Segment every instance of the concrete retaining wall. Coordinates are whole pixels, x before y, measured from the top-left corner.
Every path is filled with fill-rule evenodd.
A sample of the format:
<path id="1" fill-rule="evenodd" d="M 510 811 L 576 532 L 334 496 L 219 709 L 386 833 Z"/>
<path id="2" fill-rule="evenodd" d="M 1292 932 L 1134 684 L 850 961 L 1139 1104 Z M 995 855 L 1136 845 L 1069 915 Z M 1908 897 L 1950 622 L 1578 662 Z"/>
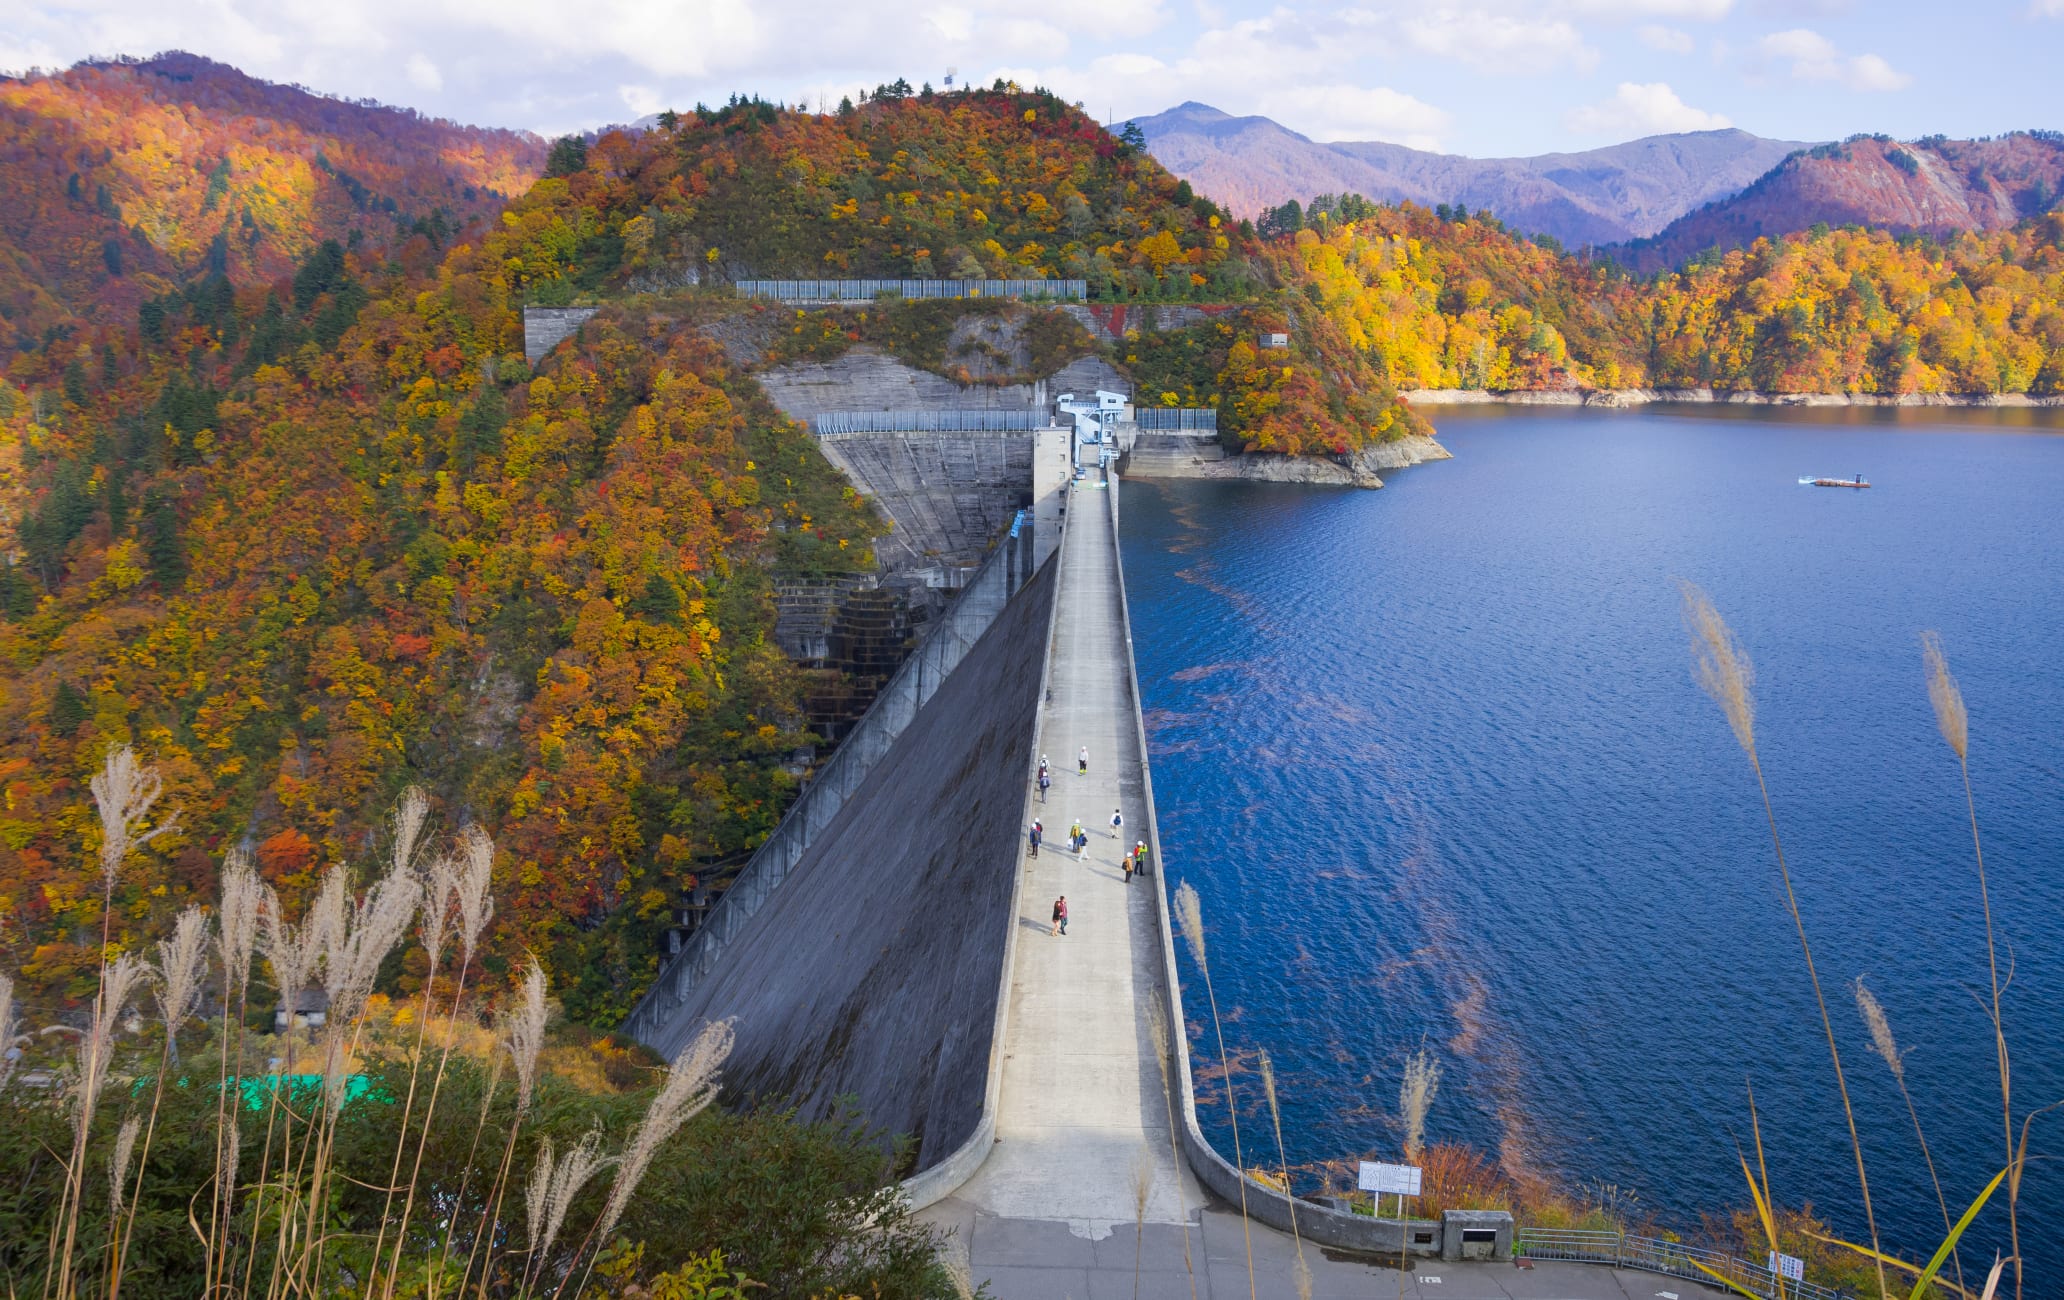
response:
<path id="1" fill-rule="evenodd" d="M 578 331 L 583 324 L 597 314 L 598 307 L 571 307 L 555 308 L 526 306 L 524 310 L 524 349 L 527 362 L 534 366 L 557 345 Z"/>
<path id="2" fill-rule="evenodd" d="M 666 1022 L 676 1045 L 711 1020 L 735 1018 L 736 1046 L 724 1070 L 727 1101 L 795 1106 L 805 1118 L 823 1118 L 850 1097 L 869 1126 L 915 1137 L 915 1166 L 928 1169 L 958 1154 L 994 1109 L 985 1106 L 1020 869 L 1019 826 L 1055 583 L 1050 565 L 1017 594 L 766 899 L 725 946 L 723 961 L 702 975 Z"/>

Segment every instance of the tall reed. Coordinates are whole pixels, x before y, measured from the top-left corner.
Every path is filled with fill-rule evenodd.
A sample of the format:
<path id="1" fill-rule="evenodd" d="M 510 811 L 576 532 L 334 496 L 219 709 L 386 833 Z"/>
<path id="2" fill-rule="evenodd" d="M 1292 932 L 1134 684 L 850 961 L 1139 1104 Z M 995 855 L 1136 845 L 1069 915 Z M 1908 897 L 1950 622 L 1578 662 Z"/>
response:
<path id="1" fill-rule="evenodd" d="M 1259 1053 L 1260 1074 L 1274 1129 L 1281 1173 L 1296 1253 L 1294 1268 L 1294 1277 L 1301 1297 L 1309 1298 L 1311 1284 L 1309 1266 L 1306 1260 L 1296 1216 L 1296 1200 L 1283 1138 L 1275 1076 L 1271 1056 L 1264 1050 Z"/>
<path id="2" fill-rule="evenodd" d="M 517 1135 L 532 1102 L 538 1061 L 549 1019 L 546 976 L 535 957 L 531 958 L 517 998 L 501 1014 L 502 1049 L 508 1051 L 516 1077 L 515 1107 L 491 1195 L 483 1200 L 481 1218 L 470 1245 L 462 1283 L 471 1278 L 474 1257 L 484 1245 L 483 1280 L 492 1272 L 495 1249 L 495 1229 L 499 1221 Z"/>
<path id="3" fill-rule="evenodd" d="M 1993 919 L 1968 758 L 1969 723 L 1967 710 L 1959 685 L 1949 671 L 1938 633 L 1932 631 L 1922 632 L 1921 639 L 1928 692 L 1940 733 L 1958 759 L 1972 840 L 1985 931 L 1990 983 L 1990 1015 L 1994 1038 L 2008 1169 L 2007 1185 L 2011 1256 L 2016 1300 L 2022 1296 L 2023 1270 L 2018 1229 L 2018 1194 L 2023 1166 L 2015 1150 L 2011 1086 L 2011 1065 L 2001 1006 L 2001 984 Z"/>
<path id="4" fill-rule="evenodd" d="M 62 1223 L 62 1254 L 57 1260 L 56 1294 L 59 1300 L 69 1300 L 73 1292 L 72 1254 L 84 1185 L 87 1137 L 107 1063 L 94 1054 L 112 1047 L 112 1036 L 96 1033 L 104 1013 L 110 1028 L 120 1005 L 108 1006 L 113 891 L 130 853 L 178 828 L 178 813 L 170 814 L 148 831 L 141 828 L 162 793 L 162 782 L 155 769 L 142 766 L 129 746 L 109 746 L 101 770 L 88 783 L 96 805 L 100 838 L 97 855 L 102 878 L 102 929 L 100 947 L 100 985 L 91 1028 L 81 1046 L 87 1050 L 79 1062 L 81 1077 L 93 1080 L 91 1091 L 78 1097 L 78 1122 L 51 1240 L 53 1252 L 58 1249 L 58 1225 Z M 129 970 L 123 1001 L 141 970 Z M 50 1293 L 50 1278 L 46 1272 L 45 1295 Z"/>
<path id="5" fill-rule="evenodd" d="M 248 853 L 233 849 L 224 863 L 219 890 L 217 949 L 221 972 L 222 1032 L 219 1036 L 218 1085 L 216 1097 L 216 1156 L 209 1224 L 205 1239 L 205 1290 L 212 1291 L 220 1279 L 220 1268 L 229 1251 L 216 1249 L 219 1241 L 224 1245 L 233 1210 L 241 1142 L 237 1111 L 241 1106 L 245 1017 L 248 1012 L 248 986 L 262 899 L 261 886 Z"/>
<path id="6" fill-rule="evenodd" d="M 1720 707 L 1754 772 L 1762 802 L 1787 905 L 1800 943 L 1822 1022 L 1848 1127 L 1873 1253 L 1881 1247 L 1860 1139 L 1830 1016 L 1797 900 L 1760 760 L 1755 737 L 1752 663 L 1709 598 L 1696 584 L 1680 580 L 1684 621 L 1690 634 L 1696 682 Z M 1875 1260 L 1881 1295 L 1886 1293 L 1883 1262 Z"/>
<path id="7" fill-rule="evenodd" d="M 204 978 L 210 926 L 208 914 L 198 905 L 189 905 L 176 919 L 172 937 L 157 944 L 159 978 L 155 992 L 164 1036 L 138 1167 L 139 1182 L 153 1144 L 158 1114 L 163 1101 L 166 1076 L 178 1064 L 177 1033 L 197 1008 Z M 127 1239 L 134 1229 L 135 1207 L 134 1200 L 118 1235 L 108 1289 L 109 1300 L 116 1300 L 127 1255 Z"/>
<path id="8" fill-rule="evenodd" d="M 1881 1004 L 1859 976 L 1853 985 L 1859 1011 L 1869 1032 L 1873 1051 L 1885 1061 L 1905 1102 L 1938 1202 L 1946 1233 L 1953 1231 L 1953 1224 L 1932 1155 L 1906 1081 L 1903 1053 L 1898 1045 Z M 1964 1286 L 1959 1252 L 1954 1252 L 1952 1260 L 1959 1290 Z"/>
<path id="9" fill-rule="evenodd" d="M 1252 1243 L 1247 1198 L 1247 1175 L 1242 1152 L 1233 1075 L 1211 978 L 1199 896 L 1185 880 L 1174 890 L 1173 907 L 1179 927 L 1205 982 L 1226 1085 L 1226 1094 L 1235 1152 L 1235 1166 L 1239 1176 L 1243 1230 L 1251 1300 L 1258 1300 L 1254 1273 Z"/>

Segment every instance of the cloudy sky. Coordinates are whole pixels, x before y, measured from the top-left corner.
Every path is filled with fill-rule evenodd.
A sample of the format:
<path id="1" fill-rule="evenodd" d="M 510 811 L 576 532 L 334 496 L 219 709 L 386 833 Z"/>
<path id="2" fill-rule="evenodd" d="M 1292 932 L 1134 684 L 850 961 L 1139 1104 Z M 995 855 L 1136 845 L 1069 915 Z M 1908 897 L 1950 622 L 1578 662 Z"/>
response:
<path id="1" fill-rule="evenodd" d="M 2025 127 L 2064 128 L 2064 0 L 1561 0 L 1375 0 L 1270 4 L 1262 0 L 293 0 L 5 0 L 0 28 L 0 70 L 63 66 L 87 56 L 186 48 L 266 77 L 351 97 L 371 97 L 463 121 L 559 133 L 747 92 L 810 106 L 899 76 L 938 83 L 950 69 L 985 83 L 1000 75 L 1053 88 L 1102 117 L 1144 115 L 1193 98 L 1238 114 L 1261 113 L 1321 140 L 1378 139 L 1480 156 L 1589 147 L 1651 133 L 1735 126 L 1767 136 L 1822 140 L 1864 131 L 1969 136 Z"/>

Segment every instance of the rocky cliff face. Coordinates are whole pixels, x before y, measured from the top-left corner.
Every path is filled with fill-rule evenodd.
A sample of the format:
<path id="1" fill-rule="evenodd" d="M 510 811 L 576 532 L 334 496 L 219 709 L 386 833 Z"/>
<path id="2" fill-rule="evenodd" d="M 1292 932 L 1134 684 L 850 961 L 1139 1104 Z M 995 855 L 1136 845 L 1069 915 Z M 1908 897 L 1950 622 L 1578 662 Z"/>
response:
<path id="1" fill-rule="evenodd" d="M 1242 216 L 1323 193 L 1355 192 L 1380 202 L 1411 201 L 1427 206 L 1461 203 L 1472 211 L 1485 209 L 1521 231 L 1550 234 L 1572 246 L 1613 243 L 1653 234 L 1695 206 L 1735 193 L 1801 146 L 1795 142 L 1767 140 L 1736 130 L 1656 136 L 1595 150 L 1524 158 L 1476 159 L 1425 152 L 1385 143 L 1317 143 L 1263 117 L 1233 117 L 1206 105 L 1190 103 L 1138 123 L 1156 160 Z"/>
<path id="2" fill-rule="evenodd" d="M 1682 217 L 1654 238 L 1628 245 L 1621 260 L 1643 271 L 1672 268 L 1707 248 L 1743 248 L 1758 238 L 1805 230 L 1817 223 L 1864 225 L 1900 233 L 1946 234 L 2003 228 L 2054 208 L 2064 190 L 2064 136 L 2017 133 L 1989 140 L 1900 142 L 1869 136 L 1796 153 L 1740 193 Z"/>

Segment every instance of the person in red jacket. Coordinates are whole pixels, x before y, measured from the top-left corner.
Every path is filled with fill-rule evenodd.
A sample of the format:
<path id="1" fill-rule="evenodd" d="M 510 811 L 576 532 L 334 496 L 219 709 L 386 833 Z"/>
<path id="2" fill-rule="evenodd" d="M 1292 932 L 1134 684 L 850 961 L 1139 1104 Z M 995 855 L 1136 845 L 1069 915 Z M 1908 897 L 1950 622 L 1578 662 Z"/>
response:
<path id="1" fill-rule="evenodd" d="M 1056 900 L 1052 908 L 1053 925 L 1050 934 L 1054 936 L 1065 936 L 1068 917 L 1068 910 L 1065 895 L 1061 895 Z"/>

